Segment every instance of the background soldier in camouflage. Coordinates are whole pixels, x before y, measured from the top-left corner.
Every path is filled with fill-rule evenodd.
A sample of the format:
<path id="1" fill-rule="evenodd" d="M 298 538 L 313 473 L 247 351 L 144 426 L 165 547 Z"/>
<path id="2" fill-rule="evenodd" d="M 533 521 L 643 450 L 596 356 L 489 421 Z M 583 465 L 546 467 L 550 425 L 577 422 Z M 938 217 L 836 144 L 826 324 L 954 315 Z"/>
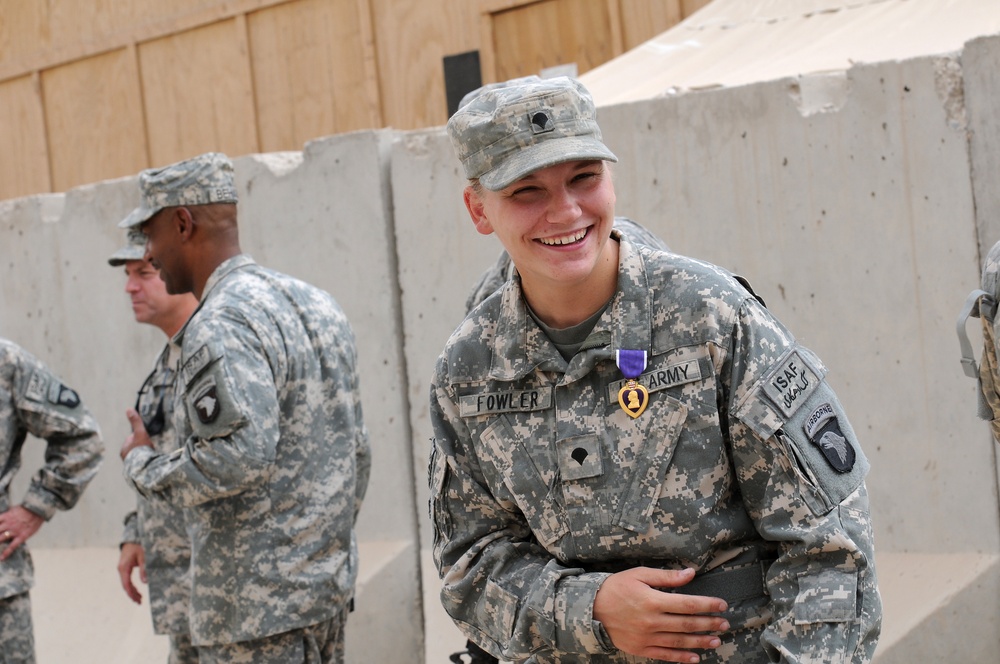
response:
<path id="1" fill-rule="evenodd" d="M 102 458 L 103 446 L 98 425 L 75 391 L 68 387 L 36 358 L 12 342 L 0 337 L 0 491 L 0 660 L 6 664 L 34 662 L 34 647 L 29 595 L 29 590 L 33 583 L 33 567 L 25 542 L 57 511 L 72 508 L 99 468 Z M 20 504 L 11 505 L 10 485 L 21 464 L 20 453 L 28 433 L 47 441 L 45 465 L 37 472 Z"/>
<path id="2" fill-rule="evenodd" d="M 134 432 L 122 448 L 126 477 L 143 496 L 187 507 L 192 541 L 192 579 L 191 634 L 202 662 L 340 662 L 343 658 L 343 629 L 357 574 L 357 546 L 353 527 L 368 481 L 370 461 L 367 432 L 362 419 L 353 333 L 341 309 L 327 293 L 293 278 L 260 267 L 239 249 L 232 164 L 224 155 L 212 153 L 139 174 L 142 202 L 120 225 L 141 228 L 147 239 L 147 253 L 171 293 L 193 292 L 201 304 L 175 339 L 182 347 L 174 422 L 183 445 L 169 455 L 153 450 L 139 416 L 129 416 Z"/>
<path id="3" fill-rule="evenodd" d="M 577 81 L 556 77 L 488 86 L 452 116 L 447 129 L 469 179 L 463 198 L 479 233 L 496 233 L 517 267 L 513 278 L 471 313 L 450 338 L 437 364 L 430 395 L 435 438 L 430 473 L 436 561 L 443 579 L 442 604 L 467 636 L 500 658 L 531 662 L 869 662 L 882 624 L 865 478 L 869 466 L 818 357 L 804 347 L 729 272 L 703 262 L 641 246 L 613 227 L 615 194 L 607 163 L 617 159 L 602 142 L 591 96 Z"/>
<path id="4" fill-rule="evenodd" d="M 143 581 L 148 583 L 150 608 L 155 633 L 169 635 L 170 645 L 169 664 L 189 664 L 198 662 L 198 652 L 191 642 L 188 618 L 190 595 L 190 539 L 186 532 L 184 510 L 165 501 L 151 501 L 138 496 L 136 509 L 126 515 L 118 568 L 122 588 L 135 603 L 141 603 L 141 594 L 132 581 L 133 571 L 138 568 Z M 126 286 L 136 322 L 157 326 L 169 339 L 139 392 L 135 408 L 156 451 L 169 454 L 180 446 L 173 427 L 174 378 L 180 356 L 180 348 L 169 340 L 183 325 L 197 306 L 197 301 L 192 294 L 169 295 L 155 268 L 145 258 L 145 236 L 137 229 L 130 229 L 127 244 L 109 258 L 108 263 L 113 267 L 124 267 Z"/>

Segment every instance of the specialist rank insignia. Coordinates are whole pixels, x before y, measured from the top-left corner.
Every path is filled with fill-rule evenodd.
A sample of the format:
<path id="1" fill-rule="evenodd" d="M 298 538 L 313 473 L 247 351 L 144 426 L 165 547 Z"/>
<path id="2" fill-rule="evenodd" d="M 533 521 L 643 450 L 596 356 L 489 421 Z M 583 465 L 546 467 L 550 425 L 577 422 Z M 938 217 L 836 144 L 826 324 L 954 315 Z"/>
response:
<path id="1" fill-rule="evenodd" d="M 618 401 L 623 411 L 633 418 L 638 418 L 645 410 L 649 401 L 649 393 L 646 387 L 639 383 L 637 379 L 645 368 L 647 361 L 646 351 L 636 350 L 618 349 L 616 353 L 616 363 L 627 380 L 618 393 Z"/>

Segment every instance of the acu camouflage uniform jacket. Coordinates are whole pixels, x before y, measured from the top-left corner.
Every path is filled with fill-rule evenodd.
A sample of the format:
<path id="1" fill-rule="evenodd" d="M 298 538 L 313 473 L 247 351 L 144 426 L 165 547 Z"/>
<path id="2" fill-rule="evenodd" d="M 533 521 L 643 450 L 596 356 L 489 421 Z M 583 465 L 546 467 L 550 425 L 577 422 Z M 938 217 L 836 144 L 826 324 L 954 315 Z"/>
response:
<path id="1" fill-rule="evenodd" d="M 98 425 L 90 412 L 81 402 L 76 392 L 68 387 L 34 356 L 8 340 L 0 339 L 0 513 L 12 508 L 10 485 L 21 464 L 21 450 L 28 433 L 47 441 L 44 466 L 33 476 L 26 494 L 19 504 L 48 521 L 58 510 L 72 509 L 101 464 L 103 446 Z M 30 555 L 23 544 L 6 560 L 0 563 L 0 599 L 27 592 L 33 584 L 33 570 Z"/>
<path id="2" fill-rule="evenodd" d="M 148 583 L 150 607 L 154 631 L 159 634 L 189 634 L 188 616 L 190 597 L 190 539 L 187 533 L 184 509 L 161 500 L 148 500 L 140 495 L 137 499 L 137 508 L 126 516 L 122 542 L 134 542 L 142 544 Z M 173 427 L 174 395 L 174 379 L 180 357 L 180 347 L 175 343 L 169 342 L 162 351 L 139 393 L 137 407 L 155 451 L 168 455 L 178 449 L 181 443 Z"/>
<path id="3" fill-rule="evenodd" d="M 864 477 L 869 468 L 837 397 L 823 379 L 827 369 L 728 273 L 705 263 L 635 245 L 613 230 L 621 245 L 618 290 L 581 350 L 567 363 L 526 311 L 517 277 L 473 311 L 451 337 L 438 363 L 430 397 L 435 439 L 430 472 L 435 559 L 445 584 L 441 594 L 445 609 L 470 638 L 503 659 L 533 662 L 638 662 L 615 648 L 591 611 L 597 590 L 608 574 L 638 565 L 699 570 L 690 593 L 726 598 L 731 629 L 717 650 L 702 653 L 702 662 L 753 663 L 772 662 L 870 662 L 882 622 Z M 649 361 L 639 380 L 650 391 L 646 410 L 633 420 L 617 402 L 624 378 L 615 361 L 615 349 L 647 350 Z"/>
<path id="4" fill-rule="evenodd" d="M 199 307 L 175 339 L 183 348 L 174 421 L 183 447 L 168 455 L 144 447 L 131 451 L 125 461 L 126 475 L 141 495 L 187 507 L 192 544 L 191 635 L 195 645 L 215 645 L 253 640 L 315 624 L 333 617 L 352 599 L 358 560 L 353 526 L 369 479 L 370 455 L 367 431 L 363 423 L 353 333 L 340 307 L 325 291 L 259 266 L 243 254 L 220 264 L 207 282 Z"/>

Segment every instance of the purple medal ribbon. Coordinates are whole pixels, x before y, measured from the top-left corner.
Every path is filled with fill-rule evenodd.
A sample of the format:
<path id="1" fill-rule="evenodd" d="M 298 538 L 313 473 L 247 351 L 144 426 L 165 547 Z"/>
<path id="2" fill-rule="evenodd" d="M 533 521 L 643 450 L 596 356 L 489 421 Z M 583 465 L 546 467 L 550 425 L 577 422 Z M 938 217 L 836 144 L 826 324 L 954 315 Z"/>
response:
<path id="1" fill-rule="evenodd" d="M 616 363 L 626 378 L 634 379 L 641 375 L 647 364 L 647 352 L 643 350 L 618 349 L 616 352 Z"/>
<path id="2" fill-rule="evenodd" d="M 638 383 L 637 379 L 646 367 L 647 363 L 647 353 L 643 350 L 636 350 L 618 349 L 616 353 L 616 363 L 627 380 L 618 392 L 618 402 L 624 412 L 634 419 L 639 417 L 645 410 L 649 402 L 649 394 L 646 387 Z"/>

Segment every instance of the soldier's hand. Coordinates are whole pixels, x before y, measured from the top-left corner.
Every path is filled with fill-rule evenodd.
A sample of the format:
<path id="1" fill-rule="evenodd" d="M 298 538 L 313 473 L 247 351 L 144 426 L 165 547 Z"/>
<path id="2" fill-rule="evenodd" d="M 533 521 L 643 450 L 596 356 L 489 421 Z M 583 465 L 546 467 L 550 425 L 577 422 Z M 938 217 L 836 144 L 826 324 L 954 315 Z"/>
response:
<path id="1" fill-rule="evenodd" d="M 147 433 L 142 419 L 136 410 L 131 408 L 126 411 L 126 416 L 132 428 L 132 433 L 128 435 L 121 449 L 120 456 L 123 461 L 128 453 L 132 450 L 138 447 L 152 447 L 152 443 Z"/>
<path id="2" fill-rule="evenodd" d="M 20 546 L 36 533 L 44 522 L 44 518 L 19 505 L 0 514 L 0 546 L 4 547 L 0 555 L 0 561 L 5 560 Z"/>
<path id="3" fill-rule="evenodd" d="M 134 603 L 141 604 L 142 596 L 132 581 L 133 570 L 138 567 L 141 580 L 146 584 L 147 580 L 144 559 L 144 550 L 140 544 L 133 542 L 126 542 L 121 546 L 120 557 L 117 567 L 123 589 L 127 595 Z"/>
<path id="4" fill-rule="evenodd" d="M 726 602 L 718 598 L 661 592 L 656 588 L 671 588 L 683 586 L 694 578 L 694 570 L 689 569 L 677 571 L 638 567 L 609 576 L 600 587 L 594 601 L 593 616 L 603 624 L 615 647 L 631 655 L 671 662 L 698 662 L 700 657 L 693 649 L 714 649 L 721 644 L 716 634 L 730 628 L 725 618 L 705 614 L 724 612 L 727 608 Z"/>

